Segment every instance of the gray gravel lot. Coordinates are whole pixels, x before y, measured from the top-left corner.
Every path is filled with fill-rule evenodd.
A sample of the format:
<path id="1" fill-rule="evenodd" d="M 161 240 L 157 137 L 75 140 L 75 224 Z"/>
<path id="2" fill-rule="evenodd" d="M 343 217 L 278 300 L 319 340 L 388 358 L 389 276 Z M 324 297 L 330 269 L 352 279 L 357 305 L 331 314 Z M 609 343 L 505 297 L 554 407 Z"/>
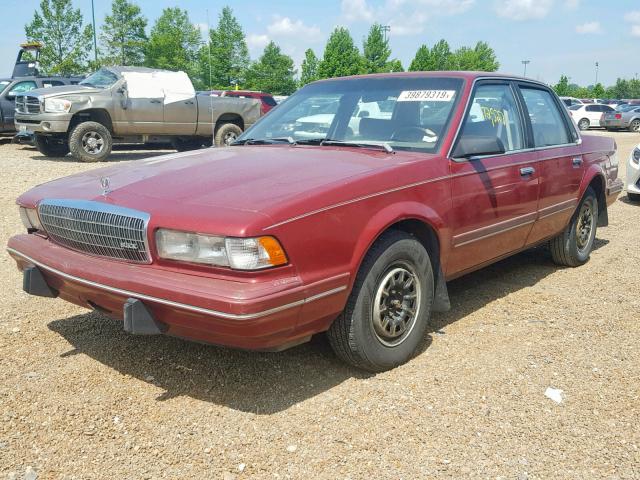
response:
<path id="1" fill-rule="evenodd" d="M 420 354 L 406 365 L 384 374 L 366 375 L 340 364 L 323 339 L 280 353 L 252 353 L 207 346 L 164 337 L 136 337 L 125 334 L 118 323 L 62 301 L 30 297 L 22 292 L 20 275 L 8 255 L 0 255 L 0 478 L 23 478 L 29 466 L 39 478 L 225 478 L 516 478 L 640 478 L 640 283 L 637 272 L 640 261 L 640 205 L 629 204 L 623 194 L 610 210 L 610 227 L 598 230 L 597 249 L 586 266 L 566 270 L 554 266 L 545 248 L 526 252 L 450 283 L 452 311 L 436 315 Z M 30 148 L 0 144 L 2 186 L 0 190 L 1 242 L 23 230 L 14 203 L 16 196 L 39 182 L 101 166 L 76 163 L 70 159 L 46 159 Z M 615 133 L 622 170 L 632 148 L 640 139 L 637 134 Z M 127 163 L 154 152 L 117 152 L 111 160 Z M 564 390 L 564 402 L 557 404 L 543 395 L 548 386 Z"/>

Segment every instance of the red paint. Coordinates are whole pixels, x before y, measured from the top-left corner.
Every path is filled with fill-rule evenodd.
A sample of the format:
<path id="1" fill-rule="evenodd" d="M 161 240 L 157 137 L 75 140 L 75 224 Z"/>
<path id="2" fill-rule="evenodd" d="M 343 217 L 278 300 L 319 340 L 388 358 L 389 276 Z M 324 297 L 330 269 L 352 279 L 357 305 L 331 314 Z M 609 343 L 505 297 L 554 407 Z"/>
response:
<path id="1" fill-rule="evenodd" d="M 243 348 L 275 348 L 327 329 L 344 306 L 361 262 L 369 247 L 386 228 L 403 219 L 417 219 L 432 228 L 439 239 L 442 268 L 448 280 L 558 234 L 567 224 L 576 206 L 554 213 L 562 205 L 575 205 L 594 178 L 608 189 L 618 185 L 617 168 L 608 158 L 615 153 L 615 143 L 609 138 L 584 136 L 579 144 L 489 157 L 471 161 L 457 161 L 447 158 L 475 78 L 486 74 L 454 72 L 443 74 L 408 73 L 404 75 L 452 75 L 465 80 L 461 99 L 452 117 L 452 123 L 437 154 L 397 151 L 393 156 L 381 151 L 334 147 L 274 145 L 212 149 L 151 159 L 122 166 L 113 166 L 57 180 L 33 188 L 18 199 L 18 204 L 33 207 L 44 197 L 102 201 L 148 212 L 151 217 L 148 233 L 153 262 L 149 265 L 134 265 L 72 252 L 36 235 L 21 235 L 11 238 L 9 247 L 53 268 L 90 281 L 154 297 L 231 314 L 250 314 L 297 302 L 296 306 L 258 319 L 232 320 L 145 301 L 155 316 L 169 326 L 168 334 Z M 161 227 L 231 236 L 274 235 L 283 245 L 290 261 L 287 266 L 264 271 L 244 272 L 158 260 L 155 254 L 154 231 Z M 67 300 L 85 306 L 90 301 L 120 317 L 126 296 L 90 287 L 45 271 L 46 280 Z M 112 192 L 102 197 L 99 178 L 109 176 Z M 318 299 L 312 297 L 343 286 L 347 289 Z M 533 166 L 534 174 L 523 177 L 519 169 Z M 21 269 L 30 263 L 14 254 Z M 609 205 L 618 194 L 615 188 L 606 200 Z M 574 166 L 572 158 L 580 156 L 583 162 Z"/>

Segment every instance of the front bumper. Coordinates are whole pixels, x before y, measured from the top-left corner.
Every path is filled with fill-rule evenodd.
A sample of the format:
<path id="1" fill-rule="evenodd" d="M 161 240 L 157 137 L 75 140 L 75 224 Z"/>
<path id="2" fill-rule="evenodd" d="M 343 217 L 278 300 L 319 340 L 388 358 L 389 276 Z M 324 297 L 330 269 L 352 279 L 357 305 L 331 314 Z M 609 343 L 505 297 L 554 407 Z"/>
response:
<path id="1" fill-rule="evenodd" d="M 340 313 L 346 301 L 349 274 L 339 275 L 304 286 L 298 276 L 274 281 L 254 282 L 214 278 L 164 269 L 153 265 L 130 264 L 91 256 L 65 249 L 39 236 L 25 234 L 10 238 L 7 251 L 16 261 L 20 270 L 29 272 L 35 266 L 53 295 L 78 305 L 98 310 L 112 317 L 126 320 L 125 305 L 136 300 L 142 303 L 162 333 L 197 341 L 248 349 L 275 350 L 299 343 L 313 334 L 327 329 L 333 319 Z"/>
<path id="2" fill-rule="evenodd" d="M 634 162 L 631 154 L 627 162 L 626 175 L 626 188 L 628 192 L 635 194 L 640 194 L 640 164 Z"/>
<path id="3" fill-rule="evenodd" d="M 32 115 L 26 114 L 16 113 L 14 121 L 17 130 L 20 131 L 21 126 L 27 130 L 36 133 L 54 134 L 59 133 L 67 133 L 73 114 L 53 114 L 49 113 L 31 114 Z"/>

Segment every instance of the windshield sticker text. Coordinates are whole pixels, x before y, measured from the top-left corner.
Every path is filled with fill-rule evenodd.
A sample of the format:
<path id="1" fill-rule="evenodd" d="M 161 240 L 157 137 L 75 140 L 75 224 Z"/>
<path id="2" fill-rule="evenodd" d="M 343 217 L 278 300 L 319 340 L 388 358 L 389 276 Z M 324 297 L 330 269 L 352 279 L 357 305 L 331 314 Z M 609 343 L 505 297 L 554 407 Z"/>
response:
<path id="1" fill-rule="evenodd" d="M 456 94 L 455 90 L 410 90 L 408 91 L 402 91 L 397 99 L 398 102 L 415 101 L 427 101 L 450 102 Z"/>
<path id="2" fill-rule="evenodd" d="M 493 127 L 499 124 L 506 124 L 505 112 L 491 107 L 481 107 L 483 115 L 485 120 L 491 121 Z"/>

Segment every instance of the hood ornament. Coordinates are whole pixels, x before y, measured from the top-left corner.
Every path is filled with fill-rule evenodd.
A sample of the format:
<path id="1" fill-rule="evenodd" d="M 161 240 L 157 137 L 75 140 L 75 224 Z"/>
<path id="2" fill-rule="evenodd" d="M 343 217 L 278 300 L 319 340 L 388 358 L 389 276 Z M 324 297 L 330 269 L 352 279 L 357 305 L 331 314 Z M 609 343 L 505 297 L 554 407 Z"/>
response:
<path id="1" fill-rule="evenodd" d="M 110 181 L 109 177 L 101 177 L 100 180 L 100 184 L 102 188 L 102 195 L 106 197 L 109 192 L 110 194 Z"/>

